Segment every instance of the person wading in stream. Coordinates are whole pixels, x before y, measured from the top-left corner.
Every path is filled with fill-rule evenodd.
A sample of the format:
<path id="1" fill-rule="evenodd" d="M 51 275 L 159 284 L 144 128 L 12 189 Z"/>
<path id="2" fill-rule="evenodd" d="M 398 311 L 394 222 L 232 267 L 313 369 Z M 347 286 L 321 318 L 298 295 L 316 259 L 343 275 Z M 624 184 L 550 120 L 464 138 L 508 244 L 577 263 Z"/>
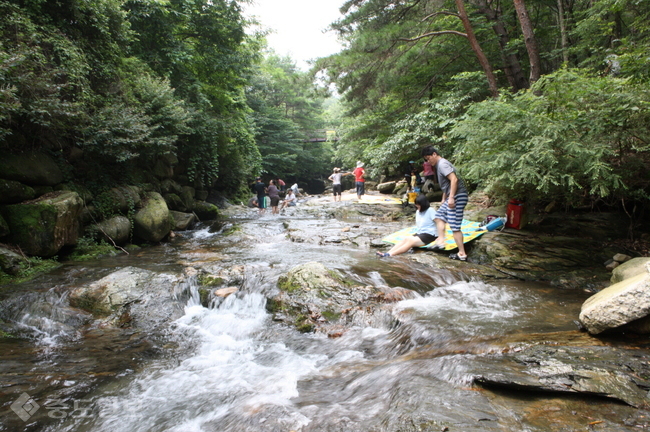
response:
<path id="1" fill-rule="evenodd" d="M 390 249 L 387 253 L 377 252 L 378 257 L 389 257 L 401 254 L 407 252 L 412 248 L 426 245 L 434 241 L 437 237 L 438 230 L 434 221 L 435 211 L 431 206 L 426 196 L 421 194 L 415 199 L 416 215 L 416 220 L 417 232 L 413 235 L 402 240 Z"/>
<path id="2" fill-rule="evenodd" d="M 442 203 L 436 212 L 435 217 L 438 232 L 445 233 L 445 223 L 449 224 L 453 234 L 453 237 L 458 248 L 458 253 L 452 254 L 449 257 L 456 260 L 466 261 L 467 257 L 464 246 L 461 225 L 463 217 L 464 209 L 468 201 L 468 193 L 463 181 L 457 174 L 454 166 L 447 160 L 441 157 L 437 149 L 429 145 L 422 149 L 421 154 L 424 160 L 430 163 L 433 168 L 437 173 L 438 182 L 443 192 Z M 445 235 L 441 235 L 431 249 L 434 250 L 444 250 Z"/>
<path id="3" fill-rule="evenodd" d="M 262 181 L 261 177 L 257 177 L 256 182 L 254 186 L 254 190 L 257 196 L 258 207 L 260 215 L 264 213 L 265 209 L 265 205 L 266 187 Z"/>
<path id="4" fill-rule="evenodd" d="M 279 214 L 278 206 L 280 201 L 279 191 L 275 184 L 275 180 L 270 180 L 270 184 L 267 189 L 269 197 L 271 202 L 272 214 Z"/>

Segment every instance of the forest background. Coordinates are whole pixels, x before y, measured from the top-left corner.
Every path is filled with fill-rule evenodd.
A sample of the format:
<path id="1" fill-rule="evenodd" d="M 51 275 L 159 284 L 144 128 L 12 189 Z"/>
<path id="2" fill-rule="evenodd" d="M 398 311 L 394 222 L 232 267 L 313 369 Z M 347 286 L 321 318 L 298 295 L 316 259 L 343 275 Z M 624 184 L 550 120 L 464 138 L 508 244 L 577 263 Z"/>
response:
<path id="1" fill-rule="evenodd" d="M 179 176 L 198 189 L 216 190 L 231 198 L 244 197 L 255 175 L 305 182 L 328 176 L 333 166 L 352 167 L 356 160 L 364 160 L 377 179 L 400 175 L 408 160 L 419 160 L 419 149 L 430 142 L 455 163 L 472 188 L 482 187 L 494 199 L 525 198 L 533 205 L 615 209 L 627 212 L 634 228 L 644 225 L 650 202 L 650 1 L 634 0 L 350 0 L 341 5 L 342 19 L 332 24 L 345 48 L 339 53 L 318 60 L 310 72 L 299 71 L 292 59 L 277 56 L 266 47 L 264 34 L 246 32 L 252 23 L 242 14 L 242 1 L 204 0 L 16 0 L 0 4 L 0 145 L 2 152 L 45 151 L 57 158 L 68 178 L 96 192 L 115 185 L 143 183 L 158 157 L 171 153 L 178 158 Z M 316 131 L 337 130 L 338 141 L 310 141 Z M 337 87 L 335 98 L 329 92 L 329 83 Z"/>

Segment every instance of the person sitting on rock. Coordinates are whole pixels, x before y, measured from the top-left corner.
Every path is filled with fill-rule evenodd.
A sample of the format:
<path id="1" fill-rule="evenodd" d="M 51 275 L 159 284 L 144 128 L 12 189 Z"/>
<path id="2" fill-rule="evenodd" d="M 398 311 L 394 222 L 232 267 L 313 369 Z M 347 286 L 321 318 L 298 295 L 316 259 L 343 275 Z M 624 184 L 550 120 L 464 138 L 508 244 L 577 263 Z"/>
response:
<path id="1" fill-rule="evenodd" d="M 286 193 L 286 195 L 282 203 L 280 210 L 283 210 L 285 207 L 290 206 L 295 206 L 296 204 L 296 197 L 294 193 L 293 189 L 290 188 Z"/>
<path id="2" fill-rule="evenodd" d="M 421 194 L 415 199 L 416 215 L 416 224 L 417 230 L 415 234 L 402 240 L 390 249 L 387 253 L 377 252 L 378 257 L 389 257 L 401 254 L 407 252 L 412 248 L 426 245 L 434 241 L 438 237 L 438 233 L 436 225 L 434 221 L 435 211 L 431 206 L 426 196 Z"/>

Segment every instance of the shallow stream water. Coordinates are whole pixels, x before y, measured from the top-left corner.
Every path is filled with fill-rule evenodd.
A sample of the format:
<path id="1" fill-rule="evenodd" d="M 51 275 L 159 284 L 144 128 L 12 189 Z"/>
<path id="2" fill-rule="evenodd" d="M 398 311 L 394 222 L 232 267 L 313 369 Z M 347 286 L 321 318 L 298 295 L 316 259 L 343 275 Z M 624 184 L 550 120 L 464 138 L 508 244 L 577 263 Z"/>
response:
<path id="1" fill-rule="evenodd" d="M 578 330 L 576 320 L 587 293 L 559 289 L 542 284 L 509 281 L 487 282 L 447 270 L 436 270 L 400 257 L 379 260 L 368 249 L 342 244 L 297 243 L 286 239 L 286 216 L 257 217 L 233 219 L 235 234 L 211 233 L 208 227 L 184 233 L 168 244 L 146 248 L 134 254 L 101 259 L 90 263 L 72 263 L 19 288 L 25 293 L 12 301 L 10 325 L 22 337 L 2 342 L 1 410 L 0 430 L 93 431 L 445 431 L 533 431 L 638 430 L 646 426 L 645 412 L 605 399 L 486 390 L 471 383 L 480 358 L 538 339 L 551 344 L 557 338 L 589 338 Z M 187 278 L 186 294 L 178 298 L 184 314 L 156 338 L 134 331 L 77 325 L 89 316 L 68 307 L 66 288 L 96 280 L 112 271 L 128 266 L 179 274 L 196 260 L 213 260 L 224 267 L 244 266 L 244 280 L 237 292 L 209 309 L 199 304 L 196 279 Z M 267 298 L 277 292 L 277 278 L 294 266 L 316 260 L 362 285 L 401 287 L 417 291 L 418 297 L 396 303 L 391 312 L 401 323 L 354 328 L 333 340 L 322 334 L 305 334 L 273 320 L 266 308 Z M 25 421 L 17 417 L 10 405 L 25 392 L 41 407 Z M 342 221 L 294 216 L 291 225 L 316 232 Z M 59 401 L 59 411 L 51 409 L 51 398 Z"/>

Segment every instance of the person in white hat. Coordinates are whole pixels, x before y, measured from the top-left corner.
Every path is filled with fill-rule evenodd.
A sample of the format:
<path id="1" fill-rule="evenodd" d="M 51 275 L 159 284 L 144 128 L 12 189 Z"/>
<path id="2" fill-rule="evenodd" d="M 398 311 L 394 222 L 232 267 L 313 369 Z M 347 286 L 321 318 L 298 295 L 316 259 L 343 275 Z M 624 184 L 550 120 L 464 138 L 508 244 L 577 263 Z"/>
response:
<path id="1" fill-rule="evenodd" d="M 365 172 L 364 168 L 364 163 L 360 161 L 357 161 L 356 167 L 353 173 L 355 177 L 356 189 L 358 199 L 361 200 L 362 195 L 364 195 L 365 191 L 365 177 L 364 179 Z"/>

